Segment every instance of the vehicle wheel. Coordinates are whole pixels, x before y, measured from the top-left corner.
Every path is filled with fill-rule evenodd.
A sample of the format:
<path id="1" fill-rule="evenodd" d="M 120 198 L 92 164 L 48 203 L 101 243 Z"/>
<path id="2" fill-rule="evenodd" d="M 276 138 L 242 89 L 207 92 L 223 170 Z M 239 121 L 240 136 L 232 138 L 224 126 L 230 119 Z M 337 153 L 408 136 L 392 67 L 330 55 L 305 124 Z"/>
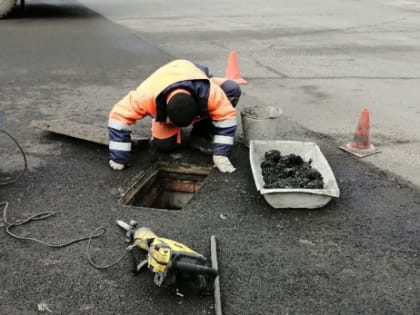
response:
<path id="1" fill-rule="evenodd" d="M 4 17 L 13 9 L 16 4 L 16 0 L 0 0 L 0 18 Z"/>

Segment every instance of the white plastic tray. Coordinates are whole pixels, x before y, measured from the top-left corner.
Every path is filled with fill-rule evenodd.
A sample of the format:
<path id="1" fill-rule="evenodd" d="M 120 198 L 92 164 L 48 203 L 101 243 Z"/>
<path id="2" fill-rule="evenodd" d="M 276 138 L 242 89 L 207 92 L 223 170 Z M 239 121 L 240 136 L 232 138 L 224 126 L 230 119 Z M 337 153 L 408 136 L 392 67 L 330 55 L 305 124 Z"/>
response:
<path id="1" fill-rule="evenodd" d="M 250 140 L 250 162 L 253 176 L 257 189 L 263 196 L 270 206 L 274 208 L 305 208 L 310 209 L 323 207 L 333 198 L 338 198 L 340 194 L 339 188 L 332 170 L 317 144 L 310 142 L 268 140 Z M 293 153 L 302 157 L 305 162 L 312 160 L 311 166 L 319 171 L 323 177 L 324 185 L 324 189 L 265 189 L 261 169 L 261 163 L 264 159 L 264 153 L 270 150 L 279 150 L 283 156 Z"/>

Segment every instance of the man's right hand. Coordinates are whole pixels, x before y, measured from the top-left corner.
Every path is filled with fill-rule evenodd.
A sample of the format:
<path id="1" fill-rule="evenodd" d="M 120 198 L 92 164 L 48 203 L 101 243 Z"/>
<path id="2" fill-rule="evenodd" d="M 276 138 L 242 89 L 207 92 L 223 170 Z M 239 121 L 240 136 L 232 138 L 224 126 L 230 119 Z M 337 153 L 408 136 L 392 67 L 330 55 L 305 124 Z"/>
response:
<path id="1" fill-rule="evenodd" d="M 125 164 L 123 164 L 116 162 L 112 160 L 109 160 L 109 165 L 113 170 L 120 171 L 124 169 L 125 168 Z"/>

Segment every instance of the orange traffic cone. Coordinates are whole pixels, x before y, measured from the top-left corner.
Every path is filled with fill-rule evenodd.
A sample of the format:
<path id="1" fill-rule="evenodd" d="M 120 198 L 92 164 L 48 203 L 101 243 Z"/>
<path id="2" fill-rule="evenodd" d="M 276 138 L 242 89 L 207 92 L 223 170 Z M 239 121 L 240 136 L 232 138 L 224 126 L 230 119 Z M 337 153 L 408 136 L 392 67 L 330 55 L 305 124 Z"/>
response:
<path id="1" fill-rule="evenodd" d="M 230 51 L 226 70 L 225 74 L 225 78 L 235 81 L 239 84 L 246 84 L 247 82 L 246 80 L 242 78 L 240 74 L 238 57 L 236 51 Z"/>
<path id="2" fill-rule="evenodd" d="M 352 141 L 346 144 L 347 145 L 340 146 L 340 148 L 356 156 L 362 158 L 379 152 L 375 148 L 370 142 L 370 124 L 369 111 L 366 107 L 362 111 L 361 116 Z"/>

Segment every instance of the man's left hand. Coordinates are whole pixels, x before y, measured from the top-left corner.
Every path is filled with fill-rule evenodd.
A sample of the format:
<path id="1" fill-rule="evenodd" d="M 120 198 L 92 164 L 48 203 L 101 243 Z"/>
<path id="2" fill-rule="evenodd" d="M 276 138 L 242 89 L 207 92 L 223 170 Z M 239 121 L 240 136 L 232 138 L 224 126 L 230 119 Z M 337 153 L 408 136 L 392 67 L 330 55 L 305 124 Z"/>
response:
<path id="1" fill-rule="evenodd" d="M 220 155 L 213 155 L 213 162 L 220 172 L 225 173 L 231 173 L 235 171 L 236 169 L 232 164 L 228 158 L 228 157 Z"/>
<path id="2" fill-rule="evenodd" d="M 113 160 L 109 160 L 109 165 L 113 170 L 120 171 L 124 169 L 125 167 L 125 165 L 114 161 Z"/>

